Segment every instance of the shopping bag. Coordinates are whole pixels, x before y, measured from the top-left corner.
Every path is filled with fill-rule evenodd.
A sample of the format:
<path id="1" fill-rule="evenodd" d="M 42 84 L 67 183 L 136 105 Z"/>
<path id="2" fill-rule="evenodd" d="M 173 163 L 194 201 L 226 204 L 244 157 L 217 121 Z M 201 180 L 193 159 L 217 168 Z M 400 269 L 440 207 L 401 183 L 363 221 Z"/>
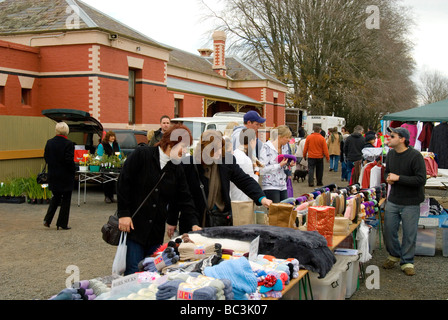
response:
<path id="1" fill-rule="evenodd" d="M 334 223 L 333 234 L 334 236 L 338 236 L 338 235 L 342 236 L 346 236 L 350 234 L 350 224 L 352 223 L 350 219 L 343 217 L 335 217 Z"/>
<path id="2" fill-rule="evenodd" d="M 268 216 L 269 220 L 269 225 L 277 226 L 281 227 L 296 228 L 296 221 L 297 213 L 294 209 L 294 207 L 292 204 L 282 203 L 272 203 L 269 207 L 269 212 Z"/>
<path id="3" fill-rule="evenodd" d="M 430 200 L 431 199 L 427 198 L 421 203 L 420 204 L 420 216 L 427 217 L 429 215 L 430 209 Z"/>
<path id="4" fill-rule="evenodd" d="M 238 226 L 251 224 L 255 224 L 255 221 L 254 202 L 251 200 L 247 201 L 231 201 L 232 214 L 233 220 L 233 226 Z"/>
<path id="5" fill-rule="evenodd" d="M 312 206 L 308 208 L 307 223 L 307 231 L 317 231 L 327 240 L 327 244 L 330 248 L 333 244 L 333 234 L 335 214 L 335 208 L 331 206 Z"/>
<path id="6" fill-rule="evenodd" d="M 127 247 L 126 243 L 127 237 L 127 232 L 121 232 L 120 239 L 115 256 L 112 267 L 112 274 L 115 275 L 123 275 L 123 274 L 126 269 L 126 261 Z"/>

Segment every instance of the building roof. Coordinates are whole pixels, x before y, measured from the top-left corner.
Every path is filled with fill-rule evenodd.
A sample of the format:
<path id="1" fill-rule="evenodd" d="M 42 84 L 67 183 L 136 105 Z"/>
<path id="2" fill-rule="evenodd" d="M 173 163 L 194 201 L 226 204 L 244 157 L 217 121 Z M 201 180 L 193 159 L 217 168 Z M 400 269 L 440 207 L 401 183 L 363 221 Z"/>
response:
<path id="1" fill-rule="evenodd" d="M 60 31 L 71 31 L 72 25 L 67 25 L 67 21 L 74 23 L 68 18 L 74 13 L 74 9 L 66 11 L 69 6 L 79 8 L 79 29 L 77 25 L 76 30 L 98 29 L 115 33 L 125 37 L 153 45 L 159 47 L 163 47 L 160 43 L 103 13 L 96 9 L 78 0 L 5 0 L 0 3 L 0 35 L 8 35 L 28 33 L 40 33 Z"/>
<path id="2" fill-rule="evenodd" d="M 198 94 L 213 98 L 222 99 L 228 101 L 237 102 L 252 105 L 260 105 L 261 103 L 247 96 L 232 90 L 227 89 L 210 85 L 203 84 L 171 77 L 167 77 L 167 85 L 168 89 L 173 91 L 189 93 Z"/>
<path id="3" fill-rule="evenodd" d="M 213 57 L 204 57 L 172 47 L 170 47 L 171 50 L 168 64 L 177 67 L 207 74 L 222 78 L 223 77 L 212 69 L 213 63 Z M 274 77 L 259 70 L 248 64 L 239 58 L 232 56 L 226 56 L 225 61 L 227 78 L 240 81 L 253 80 L 267 80 L 284 85 L 284 84 Z"/>
<path id="4" fill-rule="evenodd" d="M 227 75 L 231 78 L 235 80 L 267 80 L 279 83 L 282 83 L 274 77 L 255 68 L 237 57 L 231 56 L 226 58 Z"/>
<path id="5" fill-rule="evenodd" d="M 168 64 L 177 67 L 184 69 L 190 70 L 222 78 L 224 78 L 212 69 L 212 65 L 213 61 L 200 56 L 172 47 L 170 47 L 171 50 L 169 59 Z"/>
<path id="6" fill-rule="evenodd" d="M 191 53 L 160 43 L 79 0 L 0 0 L 0 35 L 8 35 L 51 32 L 72 31 L 67 24 L 68 19 L 75 11 L 66 9 L 70 6 L 79 8 L 79 27 L 75 30 L 100 30 L 114 33 L 127 38 L 170 50 L 169 65 L 216 77 L 222 79 L 223 77 L 213 70 L 213 58 Z M 273 77 L 258 70 L 236 57 L 226 57 L 227 79 L 240 81 L 251 80 L 267 80 L 281 84 L 281 82 Z"/>

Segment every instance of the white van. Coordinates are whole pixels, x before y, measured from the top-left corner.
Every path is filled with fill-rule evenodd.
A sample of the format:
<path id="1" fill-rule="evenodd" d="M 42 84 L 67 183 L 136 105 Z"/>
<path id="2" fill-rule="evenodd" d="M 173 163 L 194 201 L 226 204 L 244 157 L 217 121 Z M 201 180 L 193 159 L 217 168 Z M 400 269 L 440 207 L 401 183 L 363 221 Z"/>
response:
<path id="1" fill-rule="evenodd" d="M 328 129 L 331 128 L 337 127 L 339 132 L 340 132 L 342 127 L 346 124 L 345 118 L 332 116 L 314 115 L 307 115 L 303 120 L 304 129 L 306 130 L 307 134 L 309 134 L 313 133 L 313 126 L 316 125 L 320 126 L 322 130 L 326 133 L 328 133 Z"/>
<path id="2" fill-rule="evenodd" d="M 181 123 L 188 127 L 192 133 L 193 138 L 192 149 L 196 146 L 199 140 L 202 133 L 206 130 L 216 130 L 220 131 L 224 134 L 226 128 L 228 124 L 232 122 L 236 122 L 240 125 L 243 125 L 243 117 L 233 116 L 227 117 L 222 115 L 214 117 L 185 117 L 175 118 L 171 119 L 171 123 Z"/>

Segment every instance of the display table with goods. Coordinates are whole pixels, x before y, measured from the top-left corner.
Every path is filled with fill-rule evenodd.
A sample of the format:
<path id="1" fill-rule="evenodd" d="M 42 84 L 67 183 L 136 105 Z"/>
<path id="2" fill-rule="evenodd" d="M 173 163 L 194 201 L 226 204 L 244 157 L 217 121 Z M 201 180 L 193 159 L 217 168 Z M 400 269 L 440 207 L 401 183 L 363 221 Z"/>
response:
<path id="1" fill-rule="evenodd" d="M 84 183 L 84 203 L 86 203 L 86 195 L 87 183 L 95 183 L 104 184 L 110 182 L 116 182 L 118 178 L 126 158 L 121 156 L 118 151 L 115 155 L 111 156 L 104 155 L 100 157 L 96 154 L 85 153 L 79 158 L 75 157 L 75 161 L 78 160 L 79 169 L 76 173 L 78 181 L 78 206 L 80 206 L 80 202 L 81 184 Z"/>
<path id="2" fill-rule="evenodd" d="M 77 171 L 78 177 L 78 198 L 77 203 L 80 207 L 81 189 L 81 184 L 84 183 L 83 192 L 83 202 L 85 205 L 86 201 L 87 187 L 87 183 L 98 183 L 102 184 L 113 181 L 117 181 L 120 174 L 118 170 L 114 172 L 104 170 L 96 172 L 86 171 Z"/>
<path id="3" fill-rule="evenodd" d="M 179 236 L 162 245 L 153 255 L 142 260 L 139 265 L 139 272 L 126 276 L 120 276 L 125 269 L 114 264 L 112 276 L 78 282 L 56 295 L 51 299 L 71 298 L 95 300 L 261 300 L 296 299 L 343 299 L 352 295 L 355 290 L 359 269 L 354 266 L 369 259 L 368 220 L 374 218 L 378 212 L 378 203 L 385 194 L 385 185 L 363 190 L 357 185 L 344 188 L 328 185 L 296 198 L 291 198 L 277 204 L 271 204 L 264 224 L 251 224 L 223 227 L 211 227 Z M 344 249 L 340 246 L 348 237 L 355 241 L 355 248 Z M 341 288 L 336 292 L 326 292 L 338 282 Z M 245 213 L 240 209 L 237 214 L 249 214 L 254 215 L 254 211 Z M 120 244 L 117 248 L 118 255 Z"/>

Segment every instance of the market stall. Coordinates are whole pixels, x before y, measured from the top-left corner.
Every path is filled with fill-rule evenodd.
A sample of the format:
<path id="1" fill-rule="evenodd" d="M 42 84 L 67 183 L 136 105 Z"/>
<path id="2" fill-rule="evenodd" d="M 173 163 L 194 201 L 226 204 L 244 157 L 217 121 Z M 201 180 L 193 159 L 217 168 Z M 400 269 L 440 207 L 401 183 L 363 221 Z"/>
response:
<path id="1" fill-rule="evenodd" d="M 114 269 L 112 276 L 77 282 L 52 297 L 53 300 L 71 300 L 75 299 L 96 300 L 242 300 L 302 299 L 304 293 L 305 299 L 321 298 L 344 299 L 347 291 L 345 284 L 336 296 L 323 296 L 317 288 L 320 284 L 313 284 L 313 281 L 330 280 L 335 276 L 340 277 L 348 270 L 348 263 L 356 261 L 362 256 L 368 260 L 369 248 L 364 245 L 368 242 L 362 229 L 368 227 L 369 220 L 376 218 L 378 211 L 378 202 L 385 197 L 385 186 L 364 189 L 358 184 L 343 188 L 339 188 L 334 183 L 297 198 L 290 198 L 278 204 L 272 204 L 266 219 L 267 224 L 255 224 L 225 227 L 212 227 L 182 235 L 164 244 L 151 256 L 140 261 L 139 272 L 126 276 L 121 275 L 122 270 Z M 349 237 L 355 244 L 354 251 L 347 254 L 342 244 Z"/>
<path id="2" fill-rule="evenodd" d="M 414 137 L 415 145 L 411 141 L 411 145 L 420 151 L 426 151 L 434 153 L 437 159 L 438 167 L 444 169 L 448 169 L 448 150 L 446 146 L 448 142 L 448 100 L 443 100 L 437 102 L 398 112 L 385 115 L 382 120 L 398 122 L 398 125 L 407 127 L 411 134 L 411 138 Z"/>

